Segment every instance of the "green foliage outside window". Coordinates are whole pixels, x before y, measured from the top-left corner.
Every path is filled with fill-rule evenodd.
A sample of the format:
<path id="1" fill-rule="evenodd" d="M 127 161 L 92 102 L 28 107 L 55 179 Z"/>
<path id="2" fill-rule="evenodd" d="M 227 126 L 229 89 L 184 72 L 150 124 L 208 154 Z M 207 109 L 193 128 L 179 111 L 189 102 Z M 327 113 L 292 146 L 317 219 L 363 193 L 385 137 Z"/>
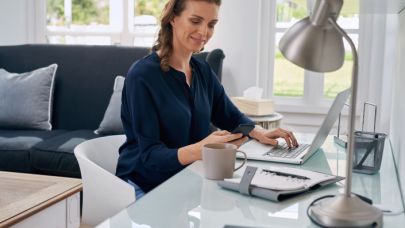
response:
<path id="1" fill-rule="evenodd" d="M 165 4 L 166 4 L 167 0 L 135 0 L 135 15 L 151 15 L 155 17 L 156 18 L 160 18 L 160 16 Z"/>
<path id="2" fill-rule="evenodd" d="M 62 0 L 47 0 L 47 4 L 46 8 L 47 14 L 47 24 L 50 25 L 62 25 L 65 23 L 64 16 L 64 1 Z"/>
<path id="3" fill-rule="evenodd" d="M 72 0 L 72 23 L 77 24 L 84 25 L 92 23 L 101 24 L 109 24 L 109 12 L 108 1 L 104 0 L 105 1 L 97 0 Z"/>
<path id="4" fill-rule="evenodd" d="M 287 22 L 293 19 L 298 20 L 308 16 L 307 9 L 307 0 L 284 0 L 277 4 L 276 13 L 277 21 L 282 22 Z M 358 15 L 359 9 L 359 0 L 351 0 L 349 1 L 344 1 L 344 3 L 340 13 L 340 17 L 352 17 Z"/>
<path id="5" fill-rule="evenodd" d="M 108 0 L 72 0 L 72 24 L 80 25 L 97 24 L 109 24 L 109 13 Z M 48 25 L 52 25 L 61 26 L 65 25 L 67 21 L 64 15 L 65 12 L 64 7 L 64 0 L 47 0 L 47 15 Z"/>
<path id="6" fill-rule="evenodd" d="M 307 14 L 306 3 L 307 5 L 306 0 L 285 0 L 284 2 L 280 3 L 277 4 L 276 9 L 276 18 L 278 22 L 288 22 L 292 20 L 293 19 L 297 20 L 305 17 L 309 14 Z"/>
<path id="7" fill-rule="evenodd" d="M 109 13 L 108 0 L 72 0 L 72 24 L 80 25 L 97 24 L 108 24 L 109 20 Z M 157 18 L 159 18 L 167 0 L 135 0 L 135 15 L 151 15 Z M 47 0 L 47 9 L 48 25 L 63 26 L 67 23 L 66 19 L 64 16 L 65 11 L 64 8 L 64 0 Z"/>
<path id="8" fill-rule="evenodd" d="M 275 73 L 274 90 L 273 95 L 278 96 L 298 97 L 303 95 L 303 82 L 304 80 L 303 69 L 291 63 L 282 56 L 281 52 L 277 51 L 275 55 Z M 336 94 L 346 89 L 350 86 L 350 80 L 353 61 L 352 54 L 349 52 L 345 54 L 345 58 L 343 66 L 339 70 L 330 73 L 326 73 L 324 80 L 325 80 L 324 91 L 324 96 L 327 98 L 334 98 Z M 286 75 L 287 73 L 291 75 Z"/>

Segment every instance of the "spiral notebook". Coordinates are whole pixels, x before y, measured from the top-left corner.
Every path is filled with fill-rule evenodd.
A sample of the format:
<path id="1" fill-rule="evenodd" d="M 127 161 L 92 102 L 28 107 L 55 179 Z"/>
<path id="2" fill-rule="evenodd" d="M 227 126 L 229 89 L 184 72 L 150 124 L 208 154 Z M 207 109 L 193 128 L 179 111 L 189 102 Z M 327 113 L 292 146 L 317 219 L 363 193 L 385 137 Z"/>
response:
<path id="1" fill-rule="evenodd" d="M 344 177 L 337 176 L 329 174 L 301 169 L 286 167 L 277 167 L 266 169 L 248 166 L 246 169 L 242 178 L 237 178 L 227 179 L 218 182 L 218 185 L 226 189 L 240 192 L 242 194 L 255 196 L 267 199 L 273 201 L 280 201 L 305 192 L 311 191 L 323 186 L 337 182 L 344 179 Z"/>

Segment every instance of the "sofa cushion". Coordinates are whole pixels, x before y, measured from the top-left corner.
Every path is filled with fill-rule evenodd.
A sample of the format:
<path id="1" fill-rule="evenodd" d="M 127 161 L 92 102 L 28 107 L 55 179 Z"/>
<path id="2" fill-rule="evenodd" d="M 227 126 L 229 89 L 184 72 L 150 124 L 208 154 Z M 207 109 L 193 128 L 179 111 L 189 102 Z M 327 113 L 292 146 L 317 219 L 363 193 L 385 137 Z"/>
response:
<path id="1" fill-rule="evenodd" d="M 30 160 L 29 159 L 29 152 L 32 147 L 41 142 L 47 139 L 61 134 L 66 131 L 61 130 L 51 131 L 27 130 L 0 130 L 0 170 L 5 171 L 31 172 Z"/>
<path id="2" fill-rule="evenodd" d="M 64 129 L 68 130 L 89 129 L 94 129 L 98 128 L 108 104 L 111 93 L 111 89 L 116 75 L 125 75 L 133 62 L 142 58 L 150 52 L 150 48 L 142 47 L 126 47 L 111 45 L 68 45 L 34 44 L 26 44 L 28 45 L 8 46 L 0 46 L 0 68 L 3 68 L 10 72 L 23 72 L 54 63 L 58 64 L 57 76 L 55 78 L 55 89 L 52 121 L 53 129 Z"/>
<path id="3" fill-rule="evenodd" d="M 16 73 L 11 73 L 3 69 L 0 69 L 0 111 L 0 129 L 28 129 L 51 130 L 52 128 L 51 122 L 52 104 L 52 100 L 54 84 L 54 78 L 57 67 L 56 63 L 49 66 L 37 69 L 33 71 L 20 74 Z"/>
<path id="4" fill-rule="evenodd" d="M 78 130 L 74 131 L 69 131 L 57 136 L 37 144 L 30 152 L 31 165 L 34 171 L 38 173 L 42 173 L 46 174 L 73 177 L 80 177 L 80 170 L 76 159 L 73 152 L 75 147 L 79 144 L 85 141 L 99 136 L 91 130 Z"/>
<path id="5" fill-rule="evenodd" d="M 123 126 L 121 119 L 121 96 L 125 80 L 124 76 L 117 76 L 114 82 L 113 91 L 110 101 L 99 127 L 95 132 L 96 134 L 105 135 L 122 134 L 124 133 Z"/>

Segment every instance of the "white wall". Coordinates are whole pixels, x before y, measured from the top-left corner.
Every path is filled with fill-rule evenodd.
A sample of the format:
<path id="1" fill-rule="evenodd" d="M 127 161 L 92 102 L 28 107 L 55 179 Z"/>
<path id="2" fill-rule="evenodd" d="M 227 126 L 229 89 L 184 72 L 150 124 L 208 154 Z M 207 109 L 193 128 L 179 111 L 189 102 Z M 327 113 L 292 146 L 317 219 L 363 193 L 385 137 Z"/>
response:
<path id="1" fill-rule="evenodd" d="M 392 142 L 392 146 L 396 159 L 401 184 L 400 185 L 402 189 L 402 193 L 405 194 L 405 101 L 404 103 L 405 92 L 404 88 L 405 82 L 405 18 L 405 11 L 401 11 L 403 12 L 398 16 L 398 27 L 399 31 L 397 43 L 396 42 L 397 51 L 396 55 L 392 56 L 392 59 L 395 60 L 396 66 L 394 78 L 392 106 L 391 119 L 390 137 Z"/>
<path id="2" fill-rule="evenodd" d="M 0 45 L 9 45 L 26 43 L 28 38 L 27 19 L 27 0 L 2 0 L 0 3 Z"/>
<path id="3" fill-rule="evenodd" d="M 45 43 L 46 12 L 46 0 L 0 0 L 0 45 L 14 45 L 30 43 Z"/>
<path id="4" fill-rule="evenodd" d="M 214 35 L 211 40 L 207 45 L 206 49 L 210 50 L 214 48 L 222 48 L 226 56 L 224 61 L 223 70 L 223 83 L 228 95 L 233 96 L 242 95 L 242 91 L 251 86 L 254 86 L 256 82 L 258 54 L 258 49 L 259 15 L 259 10 L 260 0 L 223 0 L 220 12 L 219 22 L 217 26 Z"/>

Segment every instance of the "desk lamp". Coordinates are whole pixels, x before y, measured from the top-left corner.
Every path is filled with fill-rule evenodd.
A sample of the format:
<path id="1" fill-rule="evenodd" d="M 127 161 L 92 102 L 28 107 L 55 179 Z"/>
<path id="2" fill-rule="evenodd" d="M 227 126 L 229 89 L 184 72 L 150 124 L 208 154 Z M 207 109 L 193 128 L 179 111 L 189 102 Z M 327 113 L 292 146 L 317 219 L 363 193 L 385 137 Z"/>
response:
<path id="1" fill-rule="evenodd" d="M 343 0 L 317 0 L 315 4 L 314 9 L 310 16 L 299 21 L 290 28 L 285 34 L 280 41 L 279 46 L 282 53 L 288 60 L 305 69 L 317 72 L 329 72 L 337 70 L 343 65 L 345 48 L 344 50 L 343 38 L 347 40 L 351 48 L 353 56 L 353 62 L 351 92 L 351 100 L 349 121 L 349 129 L 346 168 L 346 182 L 344 194 L 337 195 L 330 198 L 322 198 L 315 203 L 311 204 L 308 210 L 308 214 L 311 220 L 319 225 L 329 227 L 378 227 L 382 226 L 382 211 L 365 202 L 355 195 L 351 193 L 352 169 L 352 164 L 354 145 L 355 111 L 357 94 L 358 74 L 358 56 L 353 42 L 347 34 L 336 22 L 343 4 Z"/>

